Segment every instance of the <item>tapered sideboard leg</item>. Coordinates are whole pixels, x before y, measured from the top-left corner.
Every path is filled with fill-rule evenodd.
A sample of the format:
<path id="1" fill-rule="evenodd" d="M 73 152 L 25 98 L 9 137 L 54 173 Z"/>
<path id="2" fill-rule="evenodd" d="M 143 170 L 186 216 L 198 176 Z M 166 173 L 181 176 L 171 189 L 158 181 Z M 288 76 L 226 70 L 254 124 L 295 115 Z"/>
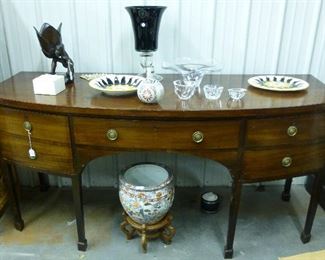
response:
<path id="1" fill-rule="evenodd" d="M 285 182 L 284 189 L 282 193 L 282 197 L 281 197 L 283 201 L 289 201 L 290 199 L 290 193 L 292 181 L 292 178 L 287 178 Z"/>
<path id="2" fill-rule="evenodd" d="M 45 192 L 49 190 L 50 185 L 49 184 L 49 180 L 48 175 L 41 172 L 38 172 L 39 183 L 40 185 L 40 190 L 41 192 Z"/>
<path id="3" fill-rule="evenodd" d="M 228 223 L 228 228 L 227 239 L 226 244 L 224 250 L 224 258 L 232 258 L 233 256 L 233 245 L 238 214 L 240 202 L 241 192 L 242 183 L 237 180 L 234 180 L 232 186 L 232 192 L 230 202 L 229 214 Z"/>
<path id="4" fill-rule="evenodd" d="M 311 196 L 308 210 L 304 228 L 303 232 L 301 233 L 301 237 L 300 237 L 302 242 L 305 243 L 309 242 L 311 237 L 311 231 L 316 212 L 318 204 L 319 194 L 320 196 L 321 184 L 321 174 L 319 173 L 314 175 L 315 176 L 311 193 Z"/>
<path id="5" fill-rule="evenodd" d="M 85 237 L 84 215 L 83 206 L 82 187 L 81 174 L 79 174 L 72 177 L 72 181 L 73 201 L 75 209 L 77 227 L 78 237 L 78 250 L 82 251 L 86 251 L 87 247 L 87 241 Z"/>
<path id="6" fill-rule="evenodd" d="M 15 167 L 14 165 L 4 161 L 2 161 L 2 168 L 5 178 L 6 186 L 7 186 L 10 203 L 13 216 L 14 220 L 14 225 L 17 230 L 22 231 L 24 228 L 24 222 L 22 218 L 21 213 L 19 199 L 17 189 L 17 185 L 16 185 L 14 176 L 15 172 Z"/>

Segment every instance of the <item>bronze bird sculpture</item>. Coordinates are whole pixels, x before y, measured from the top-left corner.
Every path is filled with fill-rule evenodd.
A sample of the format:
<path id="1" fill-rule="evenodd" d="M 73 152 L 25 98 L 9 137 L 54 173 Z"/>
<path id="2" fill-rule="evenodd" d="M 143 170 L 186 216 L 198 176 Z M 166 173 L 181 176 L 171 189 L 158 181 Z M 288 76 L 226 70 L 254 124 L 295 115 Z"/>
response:
<path id="1" fill-rule="evenodd" d="M 65 77 L 65 84 L 70 83 L 74 81 L 74 64 L 72 60 L 69 56 L 65 50 L 63 42 L 62 44 L 61 29 L 62 24 L 61 22 L 57 29 L 56 29 L 48 23 L 44 23 L 39 32 L 34 26 L 33 28 L 35 29 L 40 45 L 45 56 L 52 59 L 51 70 L 50 74 L 55 74 L 56 66 L 59 61 L 67 70 Z"/>

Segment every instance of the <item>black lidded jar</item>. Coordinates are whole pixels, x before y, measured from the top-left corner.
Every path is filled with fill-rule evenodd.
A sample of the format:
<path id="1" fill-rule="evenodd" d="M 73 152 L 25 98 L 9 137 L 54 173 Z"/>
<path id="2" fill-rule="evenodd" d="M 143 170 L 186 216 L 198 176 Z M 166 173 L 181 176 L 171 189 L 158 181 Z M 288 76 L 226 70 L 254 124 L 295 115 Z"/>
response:
<path id="1" fill-rule="evenodd" d="M 206 192 L 201 195 L 201 210 L 206 213 L 215 213 L 218 211 L 221 199 L 220 195 L 213 192 Z"/>

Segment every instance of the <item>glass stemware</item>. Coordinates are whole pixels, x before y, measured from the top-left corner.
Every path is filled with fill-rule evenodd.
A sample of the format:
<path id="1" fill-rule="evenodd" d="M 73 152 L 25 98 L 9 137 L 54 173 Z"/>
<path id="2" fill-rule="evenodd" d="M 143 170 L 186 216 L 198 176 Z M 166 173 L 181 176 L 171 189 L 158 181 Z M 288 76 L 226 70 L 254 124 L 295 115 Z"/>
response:
<path id="1" fill-rule="evenodd" d="M 135 42 L 135 48 L 137 52 L 140 52 L 141 61 L 141 65 L 145 72 L 145 78 L 152 78 L 157 80 L 161 80 L 163 78 L 161 76 L 154 73 L 154 69 L 152 57 L 153 56 L 153 52 L 157 50 L 158 46 L 158 36 L 161 18 L 163 13 L 166 8 L 165 6 L 130 6 L 126 8 L 130 16 L 132 23 L 133 30 Z"/>

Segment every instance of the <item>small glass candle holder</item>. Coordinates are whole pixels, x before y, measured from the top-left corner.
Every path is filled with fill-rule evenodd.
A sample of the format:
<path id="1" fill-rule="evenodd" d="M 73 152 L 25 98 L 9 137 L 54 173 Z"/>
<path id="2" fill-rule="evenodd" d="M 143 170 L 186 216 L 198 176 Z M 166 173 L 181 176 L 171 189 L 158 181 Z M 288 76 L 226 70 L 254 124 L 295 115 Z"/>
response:
<path id="1" fill-rule="evenodd" d="M 224 87 L 213 84 L 208 84 L 203 86 L 204 93 L 206 98 L 210 100 L 215 100 L 219 99 L 223 91 Z"/>
<path id="2" fill-rule="evenodd" d="M 232 88 L 228 89 L 228 91 L 229 95 L 233 101 L 238 101 L 240 100 L 245 96 L 247 89 L 243 88 Z"/>
<path id="3" fill-rule="evenodd" d="M 195 92 L 196 86 L 195 82 L 185 81 L 185 82 L 182 80 L 176 80 L 172 83 L 174 83 L 174 91 L 180 100 L 187 100 L 191 98 Z"/>

